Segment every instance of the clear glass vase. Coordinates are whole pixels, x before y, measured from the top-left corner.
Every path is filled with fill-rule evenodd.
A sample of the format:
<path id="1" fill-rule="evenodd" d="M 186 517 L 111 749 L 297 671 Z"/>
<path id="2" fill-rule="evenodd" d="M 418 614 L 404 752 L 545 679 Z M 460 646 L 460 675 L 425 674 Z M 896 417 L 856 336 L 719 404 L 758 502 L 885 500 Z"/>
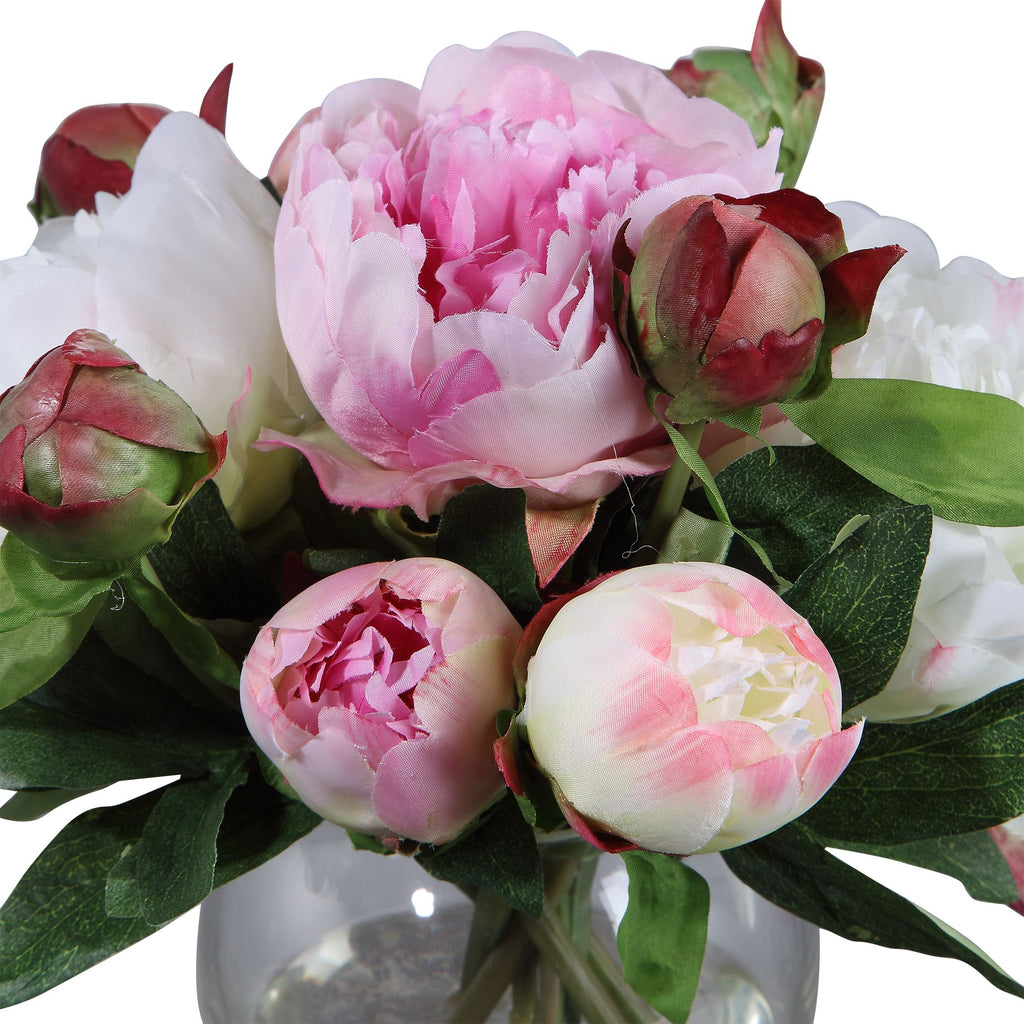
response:
<path id="1" fill-rule="evenodd" d="M 203 904 L 199 923 L 197 978 L 200 1011 L 205 1024 L 409 1024 L 431 1024 L 452 1019 L 451 997 L 458 989 L 474 904 L 454 886 L 431 878 L 411 859 L 355 851 L 343 831 L 326 823 L 268 863 L 213 893 Z M 690 1024 L 811 1024 L 816 1000 L 819 959 L 818 929 L 762 899 L 732 875 L 719 856 L 692 857 L 688 862 L 705 876 L 712 890 L 708 945 Z M 599 933 L 602 925 L 610 943 L 626 904 L 627 875 L 619 857 L 602 855 L 592 890 L 592 914 Z M 487 1020 L 509 1021 L 511 1001 L 507 995 Z"/>

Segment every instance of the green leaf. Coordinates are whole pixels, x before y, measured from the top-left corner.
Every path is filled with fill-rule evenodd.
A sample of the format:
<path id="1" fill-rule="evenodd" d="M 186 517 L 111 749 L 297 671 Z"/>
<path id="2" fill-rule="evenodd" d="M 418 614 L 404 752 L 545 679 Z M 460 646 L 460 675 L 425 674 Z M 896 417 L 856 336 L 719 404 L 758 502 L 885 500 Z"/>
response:
<path id="1" fill-rule="evenodd" d="M 156 629 L 165 637 L 185 666 L 198 677 L 234 690 L 239 688 L 239 668 L 231 658 L 221 649 L 208 629 L 182 611 L 162 588 L 159 580 L 147 562 L 143 559 L 141 576 L 125 576 L 122 582 L 128 595 L 142 611 Z"/>
<path id="2" fill-rule="evenodd" d="M 869 481 L 913 504 L 930 504 L 935 514 L 945 519 L 987 526 L 1024 526 L 1024 447 L 1014 441 L 1024 435 L 1024 408 L 1009 398 L 906 380 L 843 379 L 833 381 L 817 399 L 781 404 L 782 411 L 803 431 Z"/>
<path id="3" fill-rule="evenodd" d="M 137 843 L 125 848 L 121 856 L 108 874 L 106 884 L 104 909 L 108 916 L 118 918 L 142 917 L 142 906 L 137 874 Z"/>
<path id="4" fill-rule="evenodd" d="M 814 560 L 827 553 L 838 533 L 856 515 L 877 516 L 906 503 L 869 482 L 817 445 L 777 447 L 774 464 L 767 450 L 757 450 L 742 457 L 718 474 L 715 479 L 735 525 L 766 549 L 779 574 L 794 581 Z M 733 545 L 734 554 L 741 545 Z"/>
<path id="5" fill-rule="evenodd" d="M 105 912 L 107 877 L 129 847 L 137 842 L 146 819 L 159 798 L 153 792 L 123 805 L 91 810 L 67 824 L 30 867 L 0 911 L 0 1006 L 9 1006 L 32 997 L 60 983 L 156 931 L 141 918 L 109 918 Z"/>
<path id="6" fill-rule="evenodd" d="M 51 811 L 79 797 L 95 791 L 95 788 L 42 788 L 38 789 L 27 789 L 16 792 L 0 807 L 0 818 L 11 821 L 33 821 L 43 817 Z"/>
<path id="7" fill-rule="evenodd" d="M 303 804 L 281 795 L 254 775 L 249 780 L 233 792 L 227 804 L 217 841 L 217 852 L 214 875 L 214 888 L 227 883 L 264 863 L 310 832 L 323 822 L 323 818 Z"/>
<path id="8" fill-rule="evenodd" d="M 447 845 L 422 851 L 415 857 L 423 868 L 434 877 L 462 886 L 483 886 L 494 892 L 513 907 L 535 918 L 539 917 L 544 903 L 544 881 L 540 856 L 532 828 L 525 821 L 512 794 L 507 794 L 494 807 L 478 827 Z"/>
<path id="9" fill-rule="evenodd" d="M 945 874 L 961 882 L 971 897 L 980 901 L 1002 904 L 1012 904 L 1020 898 L 1017 886 L 1006 860 L 989 832 L 982 831 L 963 835 L 941 837 L 895 846 L 873 846 L 861 844 L 843 843 L 843 849 L 887 858 Z"/>
<path id="10" fill-rule="evenodd" d="M 683 508 L 673 521 L 659 551 L 657 562 L 664 563 L 685 561 L 724 562 L 730 547 L 734 533 L 731 527 L 719 521 L 706 518 Z"/>
<path id="11" fill-rule="evenodd" d="M 383 561 L 390 561 L 392 556 L 375 549 L 365 548 L 342 548 L 340 549 L 308 549 L 303 554 L 303 560 L 311 571 L 319 575 L 326 576 L 357 566 Z"/>
<path id="12" fill-rule="evenodd" d="M 206 619 L 232 618 L 247 621 L 269 618 L 280 604 L 269 576 L 232 522 L 221 500 L 218 487 L 212 480 L 206 482 L 186 504 L 176 519 L 170 539 L 149 552 L 148 558 L 168 595 L 187 615 Z"/>
<path id="13" fill-rule="evenodd" d="M 459 564 L 472 571 L 491 586 L 515 615 L 522 620 L 531 617 L 540 608 L 541 600 L 537 587 L 536 574 L 526 535 L 526 497 L 522 490 L 498 488 L 484 483 L 468 488 L 449 500 L 442 513 L 437 535 L 436 554 Z"/>
<path id="14" fill-rule="evenodd" d="M 841 680 L 844 707 L 851 707 L 880 692 L 890 680 L 906 644 L 930 542 L 932 515 L 927 506 L 907 506 L 873 518 L 812 564 L 785 594 L 786 603 L 806 617 L 834 660 Z"/>
<path id="15" fill-rule="evenodd" d="M 847 939 L 961 960 L 975 969 L 1000 990 L 1024 998 L 1024 989 L 967 939 L 919 907 L 839 860 L 809 839 L 798 825 L 792 825 L 756 842 L 724 852 L 722 856 L 737 877 L 777 905 Z"/>
<path id="16" fill-rule="evenodd" d="M 251 741 L 238 715 L 229 717 L 193 706 L 118 657 L 96 639 L 88 637 L 75 656 L 47 684 L 0 712 L 0 787 L 13 789 L 42 788 L 95 789 L 121 780 L 179 774 L 198 777 L 239 750 L 251 750 Z"/>
<path id="17" fill-rule="evenodd" d="M 629 902 L 616 936 L 627 983 L 665 1017 L 676 1024 L 686 1022 L 696 992 L 707 936 L 707 921 L 710 902 L 708 886 L 702 876 L 682 861 L 660 854 L 641 851 L 630 851 L 622 855 L 629 877 Z"/>
<path id="18" fill-rule="evenodd" d="M 1001 688 L 958 710 L 929 720 L 910 724 L 867 724 L 854 759 L 825 796 L 800 819 L 803 824 L 828 844 L 862 843 L 891 846 L 935 837 L 976 832 L 1024 815 L 1024 681 Z"/>
<path id="19" fill-rule="evenodd" d="M 348 830 L 346 831 L 354 849 L 361 851 L 371 852 L 380 855 L 390 855 L 395 852 L 388 849 L 374 836 L 364 834 Z"/>
<path id="20" fill-rule="evenodd" d="M 158 803 L 148 818 L 136 850 L 138 888 L 143 916 L 150 925 L 162 925 L 172 920 L 203 900 L 212 891 L 216 858 L 216 842 L 228 797 L 245 779 L 249 753 L 238 755 L 203 778 L 181 780 L 163 789 Z"/>
<path id="21" fill-rule="evenodd" d="M 137 848 L 146 824 L 162 795 L 159 790 L 115 807 L 90 810 L 66 826 L 33 863 L 0 911 L 0 1006 L 8 1006 L 40 994 L 158 930 L 137 913 L 138 886 L 132 880 Z M 312 830 L 323 819 L 304 806 L 280 796 L 256 778 L 235 790 L 228 802 L 218 838 L 214 885 L 219 886 L 260 865 Z"/>
<path id="22" fill-rule="evenodd" d="M 109 589 L 111 582 L 110 575 L 64 578 L 51 571 L 56 564 L 43 559 L 25 545 L 13 534 L 7 534 L 0 545 L 0 631 L 16 630 L 35 620 L 61 618 L 78 614 L 93 602 L 95 597 Z"/>
<path id="23" fill-rule="evenodd" d="M 58 617 L 37 617 L 16 628 L 0 633 L 0 708 L 4 708 L 32 692 L 52 678 L 72 657 L 92 625 L 107 598 L 105 592 L 97 595 L 76 614 Z"/>

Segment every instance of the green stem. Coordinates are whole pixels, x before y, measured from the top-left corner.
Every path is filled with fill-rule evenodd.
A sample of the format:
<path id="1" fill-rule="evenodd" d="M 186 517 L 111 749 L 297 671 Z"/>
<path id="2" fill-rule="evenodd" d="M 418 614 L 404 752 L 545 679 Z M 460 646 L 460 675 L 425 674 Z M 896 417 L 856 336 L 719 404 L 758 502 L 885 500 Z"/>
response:
<path id="1" fill-rule="evenodd" d="M 588 957 L 592 969 L 628 1019 L 638 1021 L 644 1024 L 654 1024 L 659 1018 L 659 1014 L 624 981 L 621 967 L 609 953 L 605 946 L 597 935 L 592 935 Z"/>
<path id="2" fill-rule="evenodd" d="M 553 966 L 547 959 L 542 957 L 538 962 L 538 994 L 536 1020 L 541 1024 L 564 1021 L 564 993 L 559 976 Z"/>
<path id="3" fill-rule="evenodd" d="M 453 1006 L 449 1019 L 452 1024 L 485 1021 L 507 988 L 527 966 L 534 951 L 534 946 L 528 933 L 519 921 L 513 920 L 510 924 L 504 939 L 494 946 L 470 982 L 462 987 L 454 999 Z"/>
<path id="4" fill-rule="evenodd" d="M 542 957 L 553 967 L 583 1016 L 592 1024 L 633 1024 L 606 989 L 587 961 L 581 955 L 561 921 L 549 905 L 545 905 L 540 920 L 535 920 L 517 912 L 518 920 L 540 952 Z"/>
<path id="5" fill-rule="evenodd" d="M 630 565 L 646 564 L 654 559 L 650 557 L 650 549 L 654 549 L 655 558 L 682 506 L 691 478 L 691 470 L 677 452 L 672 463 L 663 478 L 654 507 L 637 549 L 630 560 Z M 694 448 L 698 448 L 705 425 L 703 421 L 683 427 L 680 432 Z"/>
<path id="6" fill-rule="evenodd" d="M 512 1005 L 509 1020 L 511 1024 L 531 1024 L 538 1020 L 545 1020 L 546 1018 L 538 1016 L 537 1008 L 538 978 L 538 965 L 537 958 L 533 956 L 515 977 L 512 984 Z"/>
<path id="7" fill-rule="evenodd" d="M 409 529 L 402 519 L 400 509 L 384 509 L 372 511 L 372 522 L 377 531 L 403 555 L 414 557 L 433 554 L 434 546 L 433 538 L 421 535 Z"/>

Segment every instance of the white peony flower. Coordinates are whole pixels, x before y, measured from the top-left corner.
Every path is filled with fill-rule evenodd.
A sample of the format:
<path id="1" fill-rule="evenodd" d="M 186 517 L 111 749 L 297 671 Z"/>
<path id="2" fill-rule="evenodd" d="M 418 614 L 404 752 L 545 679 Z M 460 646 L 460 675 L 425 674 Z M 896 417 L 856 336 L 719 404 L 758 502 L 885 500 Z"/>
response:
<path id="1" fill-rule="evenodd" d="M 836 377 L 901 378 L 1002 395 L 1024 404 L 1024 279 L 1007 279 L 981 261 L 962 257 L 941 268 L 934 245 L 921 230 L 904 221 L 880 216 L 860 204 L 840 203 L 829 207 L 842 218 L 850 249 L 899 242 L 908 252 L 880 285 L 866 336 L 835 351 L 832 369 Z M 848 712 L 850 717 L 886 721 L 926 717 L 957 708 L 1024 676 L 1024 528 L 985 528 L 936 520 L 908 643 L 892 679 L 883 692 Z"/>
<path id="2" fill-rule="evenodd" d="M 139 154 L 130 191 L 122 198 L 99 193 L 96 212 L 47 220 L 26 256 L 0 262 L 0 332 L 6 341 L 0 356 L 0 389 L 19 382 L 33 361 L 81 327 L 107 333 L 152 376 L 163 381 L 186 400 L 212 434 L 229 430 L 229 455 L 216 480 L 235 523 L 244 529 L 266 519 L 287 499 L 295 456 L 289 452 L 256 453 L 249 447 L 263 425 L 295 432 L 313 413 L 283 346 L 275 306 L 273 241 L 279 207 L 260 182 L 239 163 L 219 133 L 191 114 L 175 113 L 159 122 Z M 247 370 L 252 372 L 246 400 L 234 406 L 246 388 Z"/>

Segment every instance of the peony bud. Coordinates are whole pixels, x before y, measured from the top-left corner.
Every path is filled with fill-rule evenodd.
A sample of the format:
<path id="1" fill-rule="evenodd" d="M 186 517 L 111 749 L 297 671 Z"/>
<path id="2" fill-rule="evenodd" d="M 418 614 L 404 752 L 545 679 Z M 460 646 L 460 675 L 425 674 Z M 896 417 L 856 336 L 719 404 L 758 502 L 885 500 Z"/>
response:
<path id="1" fill-rule="evenodd" d="M 469 571 L 443 559 L 422 557 L 354 567 L 317 582 L 283 607 L 260 633 L 241 669 L 241 708 L 254 739 L 304 801 L 325 818 L 350 829 L 440 844 L 452 839 L 502 792 L 504 785 L 492 757 L 496 713 L 516 704 L 511 662 L 522 629 L 492 589 Z"/>
<path id="2" fill-rule="evenodd" d="M 166 540 L 178 512 L 203 481 L 211 477 L 223 462 L 226 436 L 211 437 L 185 402 L 163 384 L 142 372 L 132 359 L 97 331 L 83 330 L 71 334 L 63 344 L 40 357 L 23 381 L 0 396 L 0 523 L 40 555 L 62 562 L 114 562 L 133 557 Z"/>
<path id="3" fill-rule="evenodd" d="M 665 414 L 676 423 L 691 423 L 777 402 L 812 396 L 829 381 L 832 348 L 864 333 L 878 283 L 903 252 L 896 246 L 848 254 L 840 221 L 817 200 L 792 188 L 742 199 L 698 195 L 680 200 L 654 218 L 643 234 L 634 258 L 621 231 L 615 254 L 617 277 L 624 293 L 618 309 L 620 333 L 631 350 L 637 369 L 673 396 Z"/>
<path id="4" fill-rule="evenodd" d="M 705 562 L 650 565 L 617 573 L 568 600 L 551 619 L 528 663 L 525 704 L 519 718 L 538 765 L 550 780 L 569 823 L 594 844 L 610 850 L 633 846 L 671 854 L 713 853 L 765 836 L 810 808 L 836 780 L 856 750 L 863 725 L 840 729 L 841 691 L 832 658 L 806 622 L 763 583 L 737 569 Z"/>
<path id="5" fill-rule="evenodd" d="M 799 56 L 782 29 L 780 0 L 766 0 L 759 16 L 751 49 L 747 52 L 731 49 L 701 48 L 689 57 L 679 59 L 666 74 L 688 96 L 713 98 L 745 119 L 759 144 L 766 140 L 772 127 L 782 127 L 784 131 L 778 167 L 784 174 L 784 186 L 793 186 L 805 161 L 823 103 L 825 87 L 824 71 L 819 61 Z"/>
<path id="6" fill-rule="evenodd" d="M 34 198 L 28 206 L 39 223 L 51 217 L 75 214 L 79 209 L 95 213 L 95 196 L 99 191 L 123 196 L 130 188 L 136 157 L 156 124 L 170 111 L 160 105 L 124 103 L 95 105 L 80 109 L 63 120 L 55 132 L 43 145 Z M 228 65 L 216 78 L 204 98 L 200 111 L 201 118 L 223 133 L 232 66 Z"/>

